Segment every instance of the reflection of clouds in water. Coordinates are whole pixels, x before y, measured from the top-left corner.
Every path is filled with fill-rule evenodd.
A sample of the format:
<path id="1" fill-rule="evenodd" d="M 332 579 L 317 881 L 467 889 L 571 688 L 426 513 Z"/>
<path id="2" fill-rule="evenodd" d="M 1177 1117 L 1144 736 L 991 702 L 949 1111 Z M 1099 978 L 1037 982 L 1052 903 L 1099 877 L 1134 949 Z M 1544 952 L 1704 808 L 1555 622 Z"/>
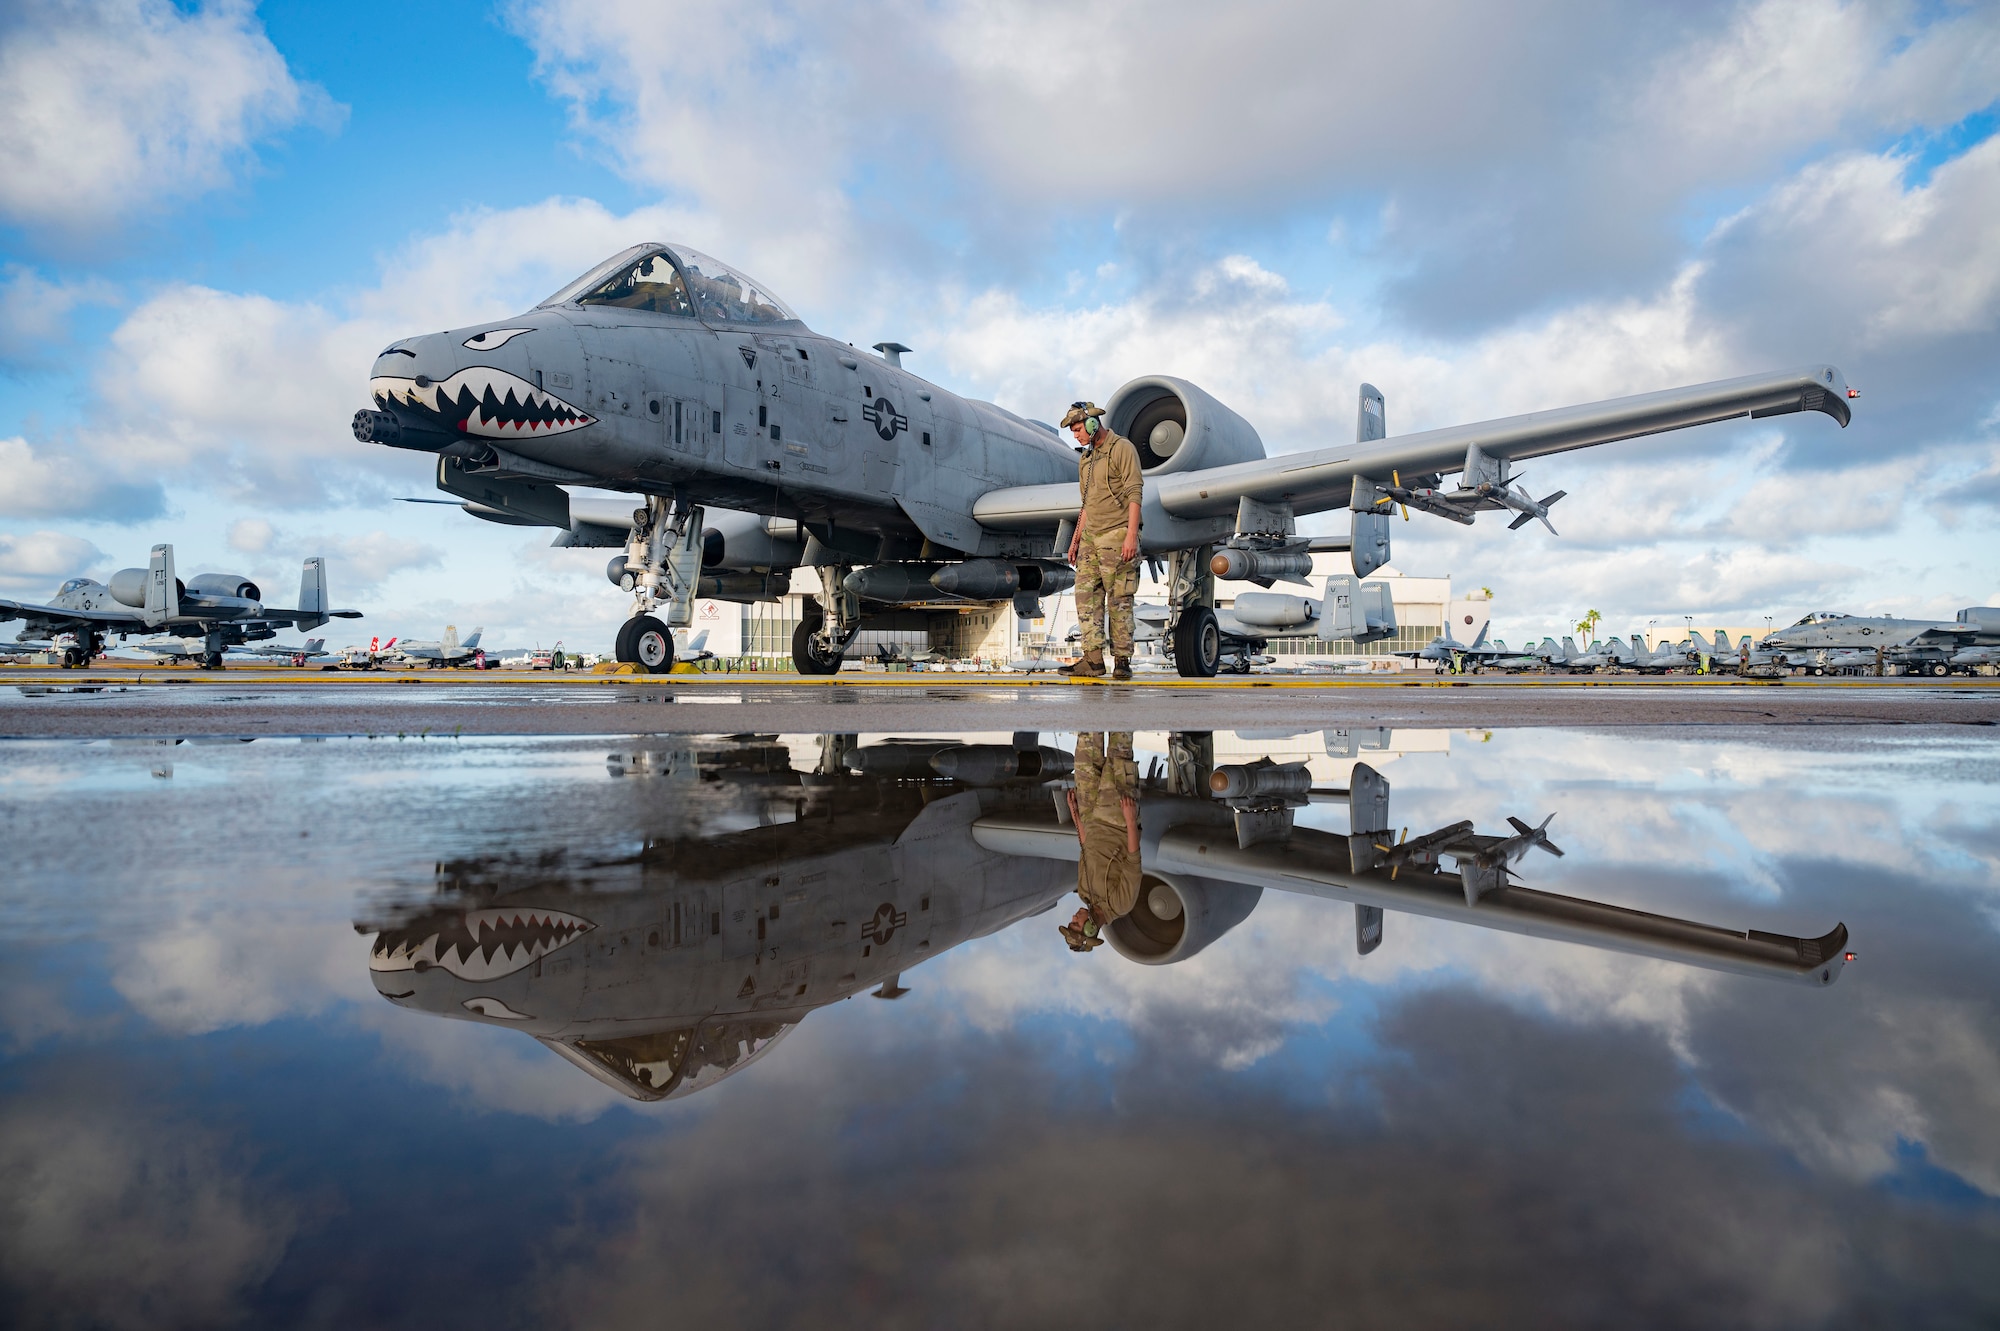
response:
<path id="1" fill-rule="evenodd" d="M 355 936 L 321 907 L 290 911 L 270 906 L 268 894 L 262 894 L 256 911 L 209 905 L 191 910 L 187 917 L 154 933 L 141 936 L 117 962 L 111 985 L 139 1012 L 171 1032 L 192 1035 L 238 1026 L 256 1026 L 286 1017 L 313 1015 L 340 1001 L 378 1002 L 366 970 L 367 942 Z"/>
<path id="2" fill-rule="evenodd" d="M 1881 741 L 1854 755 L 1693 739 L 1518 731 L 1443 758 L 1412 757 L 1393 776 L 1392 822 L 1419 832 L 1469 816 L 1488 831 L 1507 816 L 1559 812 L 1553 831 L 1568 858 L 1532 857 L 1523 867 L 1528 886 L 1721 925 L 1817 935 L 1839 922 L 1876 921 L 1854 944 L 1865 961 L 1828 993 L 1389 912 L 1384 947 L 1365 959 L 1354 955 L 1351 914 L 1343 905 L 1268 892 L 1249 921 L 1196 958 L 1169 968 L 1142 968 L 1105 955 L 1081 961 L 1038 941 L 1034 924 L 938 975 L 977 1028 L 994 1030 L 1046 1011 L 1114 1020 L 1227 1070 L 1265 1059 L 1302 1028 L 1327 1021 L 1362 991 L 1392 1002 L 1414 989 L 1456 985 L 1571 1025 L 1654 1033 L 1718 1103 L 1813 1164 L 1856 1178 L 1893 1172 L 1912 1143 L 1977 1187 L 2000 1195 L 2000 1123 L 1976 1107 L 2000 1103 L 2000 1019 L 1989 986 L 1963 984 L 1988 972 L 1994 913 L 1963 914 L 1964 888 L 1983 898 L 1995 883 L 1996 805 L 1991 746 L 1940 747 Z M 1932 955 L 1938 973 L 1919 975 L 1891 958 Z M 1308 822 L 1339 828 L 1339 814 L 1312 809 Z"/>
<path id="3" fill-rule="evenodd" d="M 148 1120 L 140 1110 L 75 1097 L 65 1104 L 46 1099 L 0 1116 L 0 1277 L 10 1289 L 8 1301 L 26 1322 L 144 1328 L 217 1325 L 240 1315 L 239 1301 L 276 1267 L 295 1225 L 290 1209 L 255 1192 L 217 1135 L 189 1123 Z"/>
<path id="4" fill-rule="evenodd" d="M 451 1091 L 470 1107 L 560 1122 L 589 1122 L 614 1105 L 647 1110 L 586 1075 L 523 1033 L 495 1025 L 438 1017 L 399 1009 L 371 993 L 368 1005 L 354 1013 L 355 1024 L 379 1036 L 385 1062 L 413 1081 Z"/>
<path id="5" fill-rule="evenodd" d="M 923 1325 L 941 1309 L 977 1307 L 986 1325 L 1320 1325 L 1336 1307 L 1343 1322 L 1421 1327 L 1475 1324 L 1781 1326 L 1819 1323 L 1844 1306 L 1895 1307 L 1922 1289 L 1942 1307 L 1980 1306 L 1991 1234 L 1881 1192 L 1801 1171 L 1783 1154 L 1738 1134 L 1704 1132 L 1684 1110 L 1685 1071 L 1657 1044 L 1591 1026 L 1538 1022 L 1460 991 L 1415 994 L 1382 1018 L 1381 1042 L 1396 1053 L 1328 1082 L 1324 1113 L 1269 1080 L 1220 1076 L 1170 1031 L 1151 1032 L 1130 1057 L 1078 1066 L 1032 1032 L 943 1032 L 912 1014 L 838 1024 L 816 1048 L 772 1069 L 760 1089 L 736 1082 L 728 1106 L 673 1133 L 633 1140 L 615 1171 L 620 1203 L 583 1214 L 545 1248 L 542 1295 L 551 1318 L 577 1326 L 639 1323 L 669 1304 L 687 1321 L 779 1326 L 810 1305 L 817 1325 Z M 744 1277 L 779 1269 L 784 1281 Z"/>

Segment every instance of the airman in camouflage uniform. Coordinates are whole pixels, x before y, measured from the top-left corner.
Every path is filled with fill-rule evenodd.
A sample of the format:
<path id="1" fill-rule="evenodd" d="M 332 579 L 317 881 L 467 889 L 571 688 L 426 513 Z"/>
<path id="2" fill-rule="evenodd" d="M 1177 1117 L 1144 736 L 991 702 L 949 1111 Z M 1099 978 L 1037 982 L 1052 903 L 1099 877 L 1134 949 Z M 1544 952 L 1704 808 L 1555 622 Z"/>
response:
<path id="1" fill-rule="evenodd" d="M 1102 944 L 1102 931 L 1134 908 L 1141 882 L 1138 776 L 1131 731 L 1102 735 L 1086 733 L 1078 735 L 1074 771 L 1075 784 L 1067 796 L 1072 824 L 1080 843 L 1077 892 L 1083 903 L 1068 924 L 1058 929 L 1073 951 L 1088 951 Z"/>
<path id="2" fill-rule="evenodd" d="M 1130 680 L 1141 518 L 1142 474 L 1136 447 L 1102 423 L 1103 410 L 1090 402 L 1076 402 L 1062 420 L 1083 449 L 1079 478 L 1081 507 L 1067 557 L 1076 568 L 1076 598 L 1084 656 L 1063 672 L 1074 676 L 1103 677 L 1107 630 L 1115 663 L 1112 679 Z"/>

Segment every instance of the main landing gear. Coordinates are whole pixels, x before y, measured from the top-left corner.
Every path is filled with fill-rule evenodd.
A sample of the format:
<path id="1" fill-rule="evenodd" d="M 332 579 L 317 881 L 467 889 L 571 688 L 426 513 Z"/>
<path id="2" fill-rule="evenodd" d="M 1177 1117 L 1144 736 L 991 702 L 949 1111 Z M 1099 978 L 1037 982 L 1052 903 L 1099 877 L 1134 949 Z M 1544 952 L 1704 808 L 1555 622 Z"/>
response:
<path id="1" fill-rule="evenodd" d="M 838 673 L 846 648 L 860 631 L 861 623 L 859 596 L 844 586 L 849 569 L 836 565 L 822 565 L 817 570 L 823 586 L 816 606 L 809 606 L 807 615 L 793 633 L 792 652 L 795 667 L 801 675 L 824 676 Z"/>
<path id="2" fill-rule="evenodd" d="M 103 651 L 103 637 L 87 629 L 77 632 L 75 645 L 62 651 L 60 668 L 86 668 Z"/>
<path id="3" fill-rule="evenodd" d="M 1182 677 L 1211 678 L 1219 672 L 1222 655 L 1221 633 L 1214 606 L 1214 575 L 1210 567 L 1212 547 L 1206 545 L 1170 553 L 1169 562 L 1170 639 L 1177 671 Z"/>

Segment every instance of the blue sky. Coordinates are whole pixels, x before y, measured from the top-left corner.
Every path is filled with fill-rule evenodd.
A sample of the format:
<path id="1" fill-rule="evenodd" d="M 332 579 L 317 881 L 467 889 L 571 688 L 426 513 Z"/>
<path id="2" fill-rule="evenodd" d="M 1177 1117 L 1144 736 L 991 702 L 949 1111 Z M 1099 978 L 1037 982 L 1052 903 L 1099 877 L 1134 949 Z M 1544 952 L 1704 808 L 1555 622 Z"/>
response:
<path id="1" fill-rule="evenodd" d="M 240 570 L 289 595 L 301 556 L 327 553 L 338 599 L 367 609 L 366 631 L 431 637 L 447 619 L 500 645 L 602 645 L 624 608 L 591 555 L 394 497 L 433 493 L 423 458 L 355 444 L 347 435 L 373 352 L 392 337 L 515 312 L 626 242 L 678 237 L 767 279 L 821 331 L 863 344 L 899 337 L 920 374 L 1036 417 L 1146 372 L 1192 377 L 1253 421 L 1274 453 L 1345 439 L 1362 379 L 1386 390 L 1392 433 L 1827 359 L 1865 393 L 1847 432 L 1821 417 L 1722 426 L 1537 463 L 1530 487 L 1567 489 L 1557 537 L 1421 520 L 1397 532 L 1397 568 L 1495 588 L 1500 632 L 1539 635 L 1595 606 L 1617 632 L 1658 617 L 1748 624 L 1822 607 L 1938 613 L 2000 601 L 2000 333 L 1999 17 L 1981 6 L 1712 3 L 1673 7 L 1235 6 L 857 4 L 835 13 L 764 4 L 185 5 L 27 0 L 0 20 L 0 408 L 0 595 L 41 597 L 72 572 L 103 575 L 171 539 L 185 568 Z"/>

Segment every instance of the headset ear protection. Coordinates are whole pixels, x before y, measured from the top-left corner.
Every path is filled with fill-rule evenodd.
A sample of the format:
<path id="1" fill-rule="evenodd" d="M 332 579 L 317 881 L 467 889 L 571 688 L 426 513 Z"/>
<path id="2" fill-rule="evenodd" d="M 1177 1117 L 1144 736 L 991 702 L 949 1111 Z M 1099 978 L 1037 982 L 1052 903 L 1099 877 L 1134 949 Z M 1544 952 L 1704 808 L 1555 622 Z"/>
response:
<path id="1" fill-rule="evenodd" d="M 1086 416 L 1083 423 L 1086 435 L 1094 437 L 1103 429 L 1101 419 L 1096 416 Z"/>

